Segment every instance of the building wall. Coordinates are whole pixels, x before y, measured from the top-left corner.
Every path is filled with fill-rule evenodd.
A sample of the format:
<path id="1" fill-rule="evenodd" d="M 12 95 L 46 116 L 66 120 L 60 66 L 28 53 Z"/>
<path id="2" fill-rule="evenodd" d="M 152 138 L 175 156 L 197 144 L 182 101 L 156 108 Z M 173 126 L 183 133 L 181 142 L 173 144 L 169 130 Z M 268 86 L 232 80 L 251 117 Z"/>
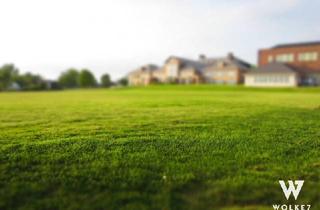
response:
<path id="1" fill-rule="evenodd" d="M 167 63 L 166 62 L 163 68 L 164 70 L 164 77 L 166 78 L 166 82 L 170 82 L 177 81 L 180 73 L 180 60 L 179 60 L 175 58 L 171 58 Z"/>
<path id="2" fill-rule="evenodd" d="M 280 55 L 288 54 L 292 54 L 293 56 L 293 61 L 291 61 L 285 62 L 297 67 L 311 69 L 316 70 L 320 70 L 320 45 L 315 45 L 311 46 L 307 46 L 289 47 L 285 48 L 267 49 L 263 49 L 259 51 L 258 65 L 261 66 L 265 65 L 276 60 L 275 58 Z M 315 61 L 300 61 L 299 58 L 299 54 L 303 53 L 307 53 L 309 52 L 313 52 L 317 53 L 317 60 Z M 268 60 L 270 59 L 272 55 L 273 61 Z"/>
<path id="3" fill-rule="evenodd" d="M 166 80 L 166 73 L 164 69 L 159 70 L 155 71 L 154 71 L 152 75 L 156 82 L 164 83 Z"/>
<path id="4" fill-rule="evenodd" d="M 135 73 L 130 73 L 128 76 L 128 82 L 129 86 L 133 86 L 138 85 L 139 81 L 138 80 L 137 74 Z"/>
<path id="5" fill-rule="evenodd" d="M 201 77 L 197 72 L 196 70 L 191 68 L 192 69 L 184 69 L 180 72 L 178 80 L 179 83 L 187 84 L 191 84 L 200 83 L 202 81 Z"/>
<path id="6" fill-rule="evenodd" d="M 258 74 L 246 74 L 245 77 L 245 86 L 258 87 L 294 87 L 298 86 L 299 82 L 299 78 L 297 74 L 293 73 L 282 74 L 278 73 L 260 73 Z"/>
<path id="7" fill-rule="evenodd" d="M 152 76 L 150 72 L 146 72 L 138 71 L 133 73 L 128 76 L 128 82 L 130 86 L 134 86 L 149 85 L 152 81 Z"/>
<path id="8" fill-rule="evenodd" d="M 222 68 L 210 67 L 206 69 L 205 70 L 205 80 L 209 83 L 229 84 L 238 84 L 242 82 L 243 80 L 243 71 L 237 68 L 233 68 L 227 67 L 229 68 Z"/>
<path id="9" fill-rule="evenodd" d="M 194 68 L 190 68 L 186 69 L 181 66 L 181 62 L 179 59 L 175 58 L 170 58 L 165 64 L 163 67 L 163 82 L 168 83 L 173 83 L 171 82 L 178 83 L 189 83 L 187 84 L 199 83 L 202 81 L 200 76 Z"/>

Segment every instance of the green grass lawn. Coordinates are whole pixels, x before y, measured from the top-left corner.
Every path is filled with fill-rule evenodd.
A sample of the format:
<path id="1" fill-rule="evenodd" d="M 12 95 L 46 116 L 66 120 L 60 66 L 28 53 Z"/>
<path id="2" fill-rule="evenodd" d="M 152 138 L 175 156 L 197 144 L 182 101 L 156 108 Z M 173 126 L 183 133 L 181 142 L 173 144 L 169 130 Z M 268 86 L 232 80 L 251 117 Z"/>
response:
<path id="1" fill-rule="evenodd" d="M 272 204 L 287 202 L 277 180 L 301 179 L 306 180 L 296 204 L 311 203 L 314 210 L 320 209 L 319 199 L 320 179 L 320 88 L 286 89 L 251 89 L 243 87 L 202 86 L 157 86 L 145 88 L 133 88 L 106 90 L 83 90 L 52 92 L 0 93 L 0 209 L 135 209 L 139 210 L 150 209 L 185 209 L 229 209 L 240 210 L 272 209 Z"/>

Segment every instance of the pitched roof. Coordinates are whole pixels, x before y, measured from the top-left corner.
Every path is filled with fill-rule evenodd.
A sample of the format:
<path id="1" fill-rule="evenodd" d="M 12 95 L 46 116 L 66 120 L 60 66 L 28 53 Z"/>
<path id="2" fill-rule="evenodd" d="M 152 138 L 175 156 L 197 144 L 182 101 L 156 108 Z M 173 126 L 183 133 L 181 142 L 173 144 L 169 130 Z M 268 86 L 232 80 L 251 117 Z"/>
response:
<path id="1" fill-rule="evenodd" d="M 320 41 L 315 41 L 313 42 L 303 42 L 297 43 L 281 44 L 277 45 L 273 47 L 272 48 L 272 49 L 285 48 L 296 47 L 309 46 L 320 45 Z"/>
<path id="2" fill-rule="evenodd" d="M 128 73 L 128 75 L 133 75 L 138 74 L 144 72 L 151 72 L 161 69 L 156 65 L 152 64 L 149 64 L 142 66 L 135 70 Z"/>
<path id="3" fill-rule="evenodd" d="M 202 69 L 206 66 L 205 64 L 198 61 L 185 58 L 176 56 L 171 56 L 166 60 L 166 64 L 170 59 L 176 59 L 180 61 L 182 66 L 184 67 L 182 68 L 190 68 L 188 67 L 195 68 L 196 70 L 200 70 Z"/>
<path id="4" fill-rule="evenodd" d="M 159 68 L 157 65 L 152 64 L 148 64 L 139 68 L 142 70 L 153 71 L 160 69 Z"/>
<path id="5" fill-rule="evenodd" d="M 167 62 L 172 58 L 180 60 L 184 68 L 192 67 L 196 69 L 197 70 L 201 71 L 206 67 L 218 67 L 218 65 L 222 62 L 224 62 L 226 65 L 235 66 L 242 69 L 248 69 L 252 67 L 252 65 L 230 54 L 231 55 L 225 56 L 227 57 L 211 58 L 203 58 L 199 60 L 193 60 L 181 57 L 175 56 L 171 56 L 165 61 Z"/>
<path id="6" fill-rule="evenodd" d="M 292 67 L 287 64 L 279 63 L 272 63 L 265 65 L 256 69 L 252 70 L 246 74 L 251 74 L 268 73 L 297 73 L 298 71 L 298 70 Z"/>
<path id="7" fill-rule="evenodd" d="M 232 55 L 229 55 L 225 57 L 215 58 L 208 58 L 203 60 L 202 62 L 203 62 L 208 66 L 217 66 L 220 64 L 218 63 L 224 62 L 226 65 L 235 66 L 242 69 L 249 69 L 253 66 L 252 65 Z"/>

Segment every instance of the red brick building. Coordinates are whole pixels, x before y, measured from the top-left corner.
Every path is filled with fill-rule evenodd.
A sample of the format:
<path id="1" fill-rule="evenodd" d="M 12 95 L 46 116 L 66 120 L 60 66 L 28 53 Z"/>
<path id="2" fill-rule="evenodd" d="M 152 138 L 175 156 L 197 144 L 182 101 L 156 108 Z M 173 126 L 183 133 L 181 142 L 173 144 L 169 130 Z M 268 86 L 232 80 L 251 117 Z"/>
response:
<path id="1" fill-rule="evenodd" d="M 246 74 L 245 79 L 245 84 L 248 86 L 267 86 L 294 87 L 300 85 L 320 85 L 320 41 L 318 42 L 299 43 L 278 45 L 274 47 L 260 50 L 258 57 L 258 68 Z"/>
<path id="2" fill-rule="evenodd" d="M 274 47 L 267 49 L 263 49 L 259 51 L 259 56 L 258 61 L 259 67 L 267 64 L 276 62 L 289 64 L 294 67 L 306 69 L 307 70 L 320 71 L 320 41 L 318 42 L 299 43 L 293 44 L 288 44 L 278 45 Z"/>

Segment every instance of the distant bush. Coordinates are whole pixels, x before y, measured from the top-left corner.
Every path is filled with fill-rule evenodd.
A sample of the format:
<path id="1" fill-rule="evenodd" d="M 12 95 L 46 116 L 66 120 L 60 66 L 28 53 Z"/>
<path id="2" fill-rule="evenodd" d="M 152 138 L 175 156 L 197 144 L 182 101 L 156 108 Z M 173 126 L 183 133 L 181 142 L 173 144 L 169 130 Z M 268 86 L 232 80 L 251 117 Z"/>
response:
<path id="1" fill-rule="evenodd" d="M 112 82 L 109 74 L 105 74 L 101 76 L 101 86 L 104 87 L 108 87 L 112 86 Z"/>
<path id="2" fill-rule="evenodd" d="M 79 86 L 85 88 L 91 87 L 95 87 L 97 86 L 97 82 L 93 74 L 87 69 L 83 69 L 82 71 L 81 69 L 81 73 L 80 71 L 78 82 L 79 80 Z"/>
<path id="3" fill-rule="evenodd" d="M 80 70 L 73 68 L 67 69 L 66 71 L 62 72 L 57 81 L 43 79 L 40 75 L 30 73 L 30 72 L 22 74 L 19 73 L 19 69 L 14 66 L 14 64 L 6 64 L 0 67 L 0 91 L 5 91 L 42 90 L 54 90 L 76 88 L 86 88 L 97 87 L 98 83 L 93 73 L 88 69 L 84 69 Z M 104 74 L 101 78 L 101 87 L 109 87 L 113 85 L 109 74 Z M 126 79 L 121 79 L 123 80 L 119 80 L 119 83 L 124 86 L 128 84 Z"/>
<path id="4" fill-rule="evenodd" d="M 18 76 L 19 72 L 19 70 L 12 64 L 6 64 L 1 67 L 0 68 L 0 91 L 6 90 L 9 89 L 10 85 L 14 82 L 14 79 Z"/>
<path id="5" fill-rule="evenodd" d="M 71 68 L 67 70 L 63 72 L 62 72 L 58 79 L 59 85 L 63 88 L 75 88 L 79 87 L 79 71 L 77 69 Z"/>
<path id="6" fill-rule="evenodd" d="M 122 78 L 118 80 L 117 83 L 119 85 L 123 86 L 127 86 L 128 84 L 128 79 L 126 78 Z"/>
<path id="7" fill-rule="evenodd" d="M 16 76 L 16 77 L 14 80 L 14 82 L 20 86 L 18 87 L 22 90 L 43 90 L 47 89 L 46 82 L 44 81 L 40 75 L 34 75 L 31 73 L 24 73 L 26 74 Z"/>
<path id="8" fill-rule="evenodd" d="M 71 88 L 78 88 L 83 87 L 81 88 L 95 87 L 97 86 L 97 82 L 93 74 L 90 70 L 86 69 L 78 70 L 74 68 L 70 68 L 62 73 L 59 77 L 58 82 L 61 87 L 66 89 Z"/>
<path id="9" fill-rule="evenodd" d="M 42 90 L 51 89 L 51 85 L 50 87 L 48 87 L 47 83 L 40 75 L 36 75 L 31 73 L 20 74 L 18 68 L 17 68 L 12 64 L 6 64 L 1 67 L 0 68 L 0 91 L 4 91 L 9 90 L 13 91 L 20 90 L 26 90 L 24 91 L 33 90 Z"/>

